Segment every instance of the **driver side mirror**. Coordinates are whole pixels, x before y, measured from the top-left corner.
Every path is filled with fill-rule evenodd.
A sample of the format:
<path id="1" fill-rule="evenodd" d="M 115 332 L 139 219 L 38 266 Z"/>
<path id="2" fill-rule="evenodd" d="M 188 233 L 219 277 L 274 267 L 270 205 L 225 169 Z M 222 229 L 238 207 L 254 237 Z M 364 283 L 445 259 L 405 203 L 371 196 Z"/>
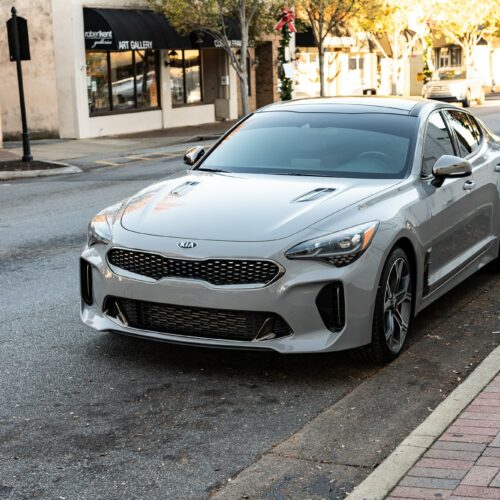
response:
<path id="1" fill-rule="evenodd" d="M 433 168 L 434 179 L 431 183 L 437 187 L 441 187 L 446 179 L 466 177 L 470 176 L 472 173 L 472 166 L 470 162 L 462 158 L 451 155 L 442 155 L 437 161 Z"/>
<path id="2" fill-rule="evenodd" d="M 196 146 L 187 150 L 184 156 L 184 163 L 187 165 L 192 166 L 198 162 L 205 154 L 205 148 L 202 146 Z"/>

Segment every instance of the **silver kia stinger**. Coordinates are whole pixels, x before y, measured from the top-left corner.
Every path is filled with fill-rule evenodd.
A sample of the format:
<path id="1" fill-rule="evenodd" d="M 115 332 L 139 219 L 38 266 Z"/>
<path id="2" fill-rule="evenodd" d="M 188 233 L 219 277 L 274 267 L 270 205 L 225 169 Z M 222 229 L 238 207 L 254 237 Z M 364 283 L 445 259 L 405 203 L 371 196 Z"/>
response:
<path id="1" fill-rule="evenodd" d="M 202 146 L 188 150 L 184 160 L 189 167 L 100 212 L 89 224 L 88 242 L 80 259 L 82 321 L 95 329 L 184 344 L 253 349 L 270 349 L 286 354 L 354 349 L 366 359 L 378 362 L 391 360 L 401 352 L 413 316 L 499 255 L 500 215 L 500 141 L 476 117 L 452 105 L 417 99 L 369 97 L 300 100 L 270 105 L 244 118 L 206 152 Z"/>

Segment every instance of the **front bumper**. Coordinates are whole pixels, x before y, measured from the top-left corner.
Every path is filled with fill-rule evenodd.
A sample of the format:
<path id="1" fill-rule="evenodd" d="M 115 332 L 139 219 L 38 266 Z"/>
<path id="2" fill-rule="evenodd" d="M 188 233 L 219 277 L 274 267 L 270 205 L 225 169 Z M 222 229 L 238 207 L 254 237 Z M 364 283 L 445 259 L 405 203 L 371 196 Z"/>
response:
<path id="1" fill-rule="evenodd" d="M 271 243 L 246 244 L 245 257 L 268 258 L 275 261 L 285 269 L 284 274 L 274 282 L 264 287 L 214 286 L 202 281 L 188 279 L 168 278 L 156 281 L 113 268 L 107 263 L 106 254 L 110 247 L 100 244 L 84 248 L 82 259 L 90 264 L 92 287 L 92 305 L 82 299 L 81 318 L 85 324 L 99 331 L 113 331 L 162 341 L 227 348 L 268 349 L 284 353 L 326 352 L 355 348 L 370 342 L 373 312 L 378 280 L 378 264 L 382 256 L 374 246 L 355 263 L 343 268 L 336 268 L 323 262 L 302 260 L 288 260 L 280 254 L 272 254 L 271 248 L 277 245 Z M 191 336 L 134 328 L 104 312 L 105 299 L 110 296 L 149 302 L 198 308 L 238 311 L 254 311 L 271 312 L 283 318 L 293 331 L 290 335 L 266 340 L 234 340 Z M 339 281 L 343 284 L 345 303 L 345 327 L 339 331 L 331 331 L 326 326 L 316 304 L 318 295 L 325 285 Z M 230 258 L 242 244 L 225 243 L 223 250 L 220 242 L 204 242 L 204 254 Z M 172 242 L 164 243 L 170 239 L 145 236 L 141 240 L 141 247 L 150 251 L 159 251 L 161 245 L 163 255 L 171 255 L 179 250 L 172 246 L 170 252 L 165 250 Z"/>
<path id="2" fill-rule="evenodd" d="M 427 99 L 438 100 L 438 101 L 447 102 L 461 102 L 466 98 L 462 95 L 457 95 L 449 93 L 429 92 L 425 93 L 423 93 L 423 97 Z"/>

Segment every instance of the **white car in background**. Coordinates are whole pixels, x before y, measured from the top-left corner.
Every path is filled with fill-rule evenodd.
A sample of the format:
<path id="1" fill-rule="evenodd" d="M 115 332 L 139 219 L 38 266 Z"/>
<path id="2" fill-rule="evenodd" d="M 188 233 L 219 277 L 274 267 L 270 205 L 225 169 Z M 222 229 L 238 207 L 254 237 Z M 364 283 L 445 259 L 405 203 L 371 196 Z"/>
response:
<path id="1" fill-rule="evenodd" d="M 431 80 L 424 85 L 422 91 L 422 96 L 426 98 L 448 102 L 461 102 L 464 107 L 469 107 L 472 101 L 476 101 L 477 104 L 483 104 L 485 99 L 484 82 L 478 71 L 473 68 L 467 69 L 463 67 L 445 67 L 439 69 L 433 76 Z"/>

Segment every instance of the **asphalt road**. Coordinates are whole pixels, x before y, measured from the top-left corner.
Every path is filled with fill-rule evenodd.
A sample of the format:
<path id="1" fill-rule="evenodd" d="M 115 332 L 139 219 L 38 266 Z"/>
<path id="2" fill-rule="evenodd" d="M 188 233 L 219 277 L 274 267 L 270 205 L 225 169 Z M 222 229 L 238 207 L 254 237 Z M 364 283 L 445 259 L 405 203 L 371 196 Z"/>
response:
<path id="1" fill-rule="evenodd" d="M 500 342 L 500 278 L 488 267 L 420 315 L 414 325 L 408 350 L 393 364 L 381 368 L 353 362 L 345 354 L 295 356 L 186 348 L 97 333 L 83 326 L 79 321 L 78 255 L 85 238 L 87 222 L 98 210 L 181 168 L 179 158 L 164 158 L 158 161 L 134 162 L 117 167 L 93 168 L 80 175 L 0 184 L 0 498 L 65 498 L 69 499 L 126 498 L 206 498 L 229 487 L 232 479 L 262 456 L 269 456 L 269 469 L 275 479 L 269 483 L 249 485 L 244 494 L 252 498 L 340 498 L 359 482 Z M 500 102 L 488 102 L 486 106 L 471 108 L 500 134 Z M 300 429 L 319 416 L 315 439 Z"/>

